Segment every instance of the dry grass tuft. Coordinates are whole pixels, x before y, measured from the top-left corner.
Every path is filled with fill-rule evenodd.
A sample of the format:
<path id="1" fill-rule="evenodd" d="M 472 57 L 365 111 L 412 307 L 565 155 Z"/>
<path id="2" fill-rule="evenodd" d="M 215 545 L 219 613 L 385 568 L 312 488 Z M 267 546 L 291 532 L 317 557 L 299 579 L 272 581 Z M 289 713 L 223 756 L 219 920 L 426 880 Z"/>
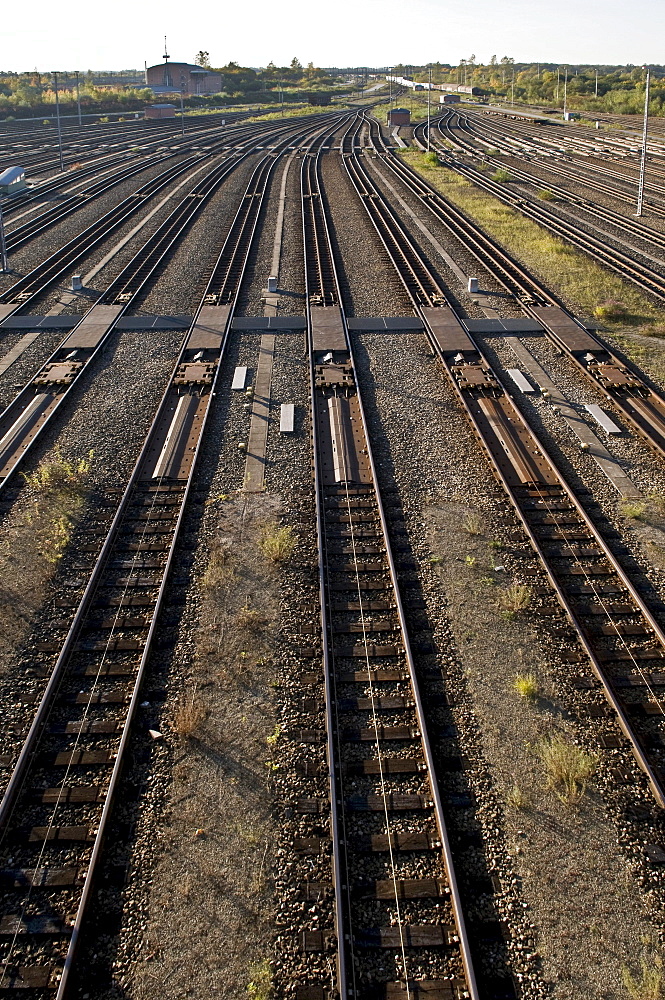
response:
<path id="1" fill-rule="evenodd" d="M 498 605 L 504 610 L 513 613 L 526 609 L 529 605 L 531 601 L 531 591 L 526 585 L 518 584 L 511 584 L 500 592 L 498 596 Z"/>
<path id="2" fill-rule="evenodd" d="M 597 305 L 593 311 L 595 317 L 599 319 L 610 320 L 623 320 L 629 315 L 629 311 L 623 303 L 614 299 L 610 299 L 605 302 Z"/>
<path id="3" fill-rule="evenodd" d="M 516 784 L 514 784 L 507 795 L 507 804 L 514 809 L 523 810 L 527 808 L 529 803 L 527 794 Z"/>
<path id="4" fill-rule="evenodd" d="M 521 698 L 528 701 L 534 701 L 538 696 L 539 692 L 537 678 L 532 672 L 523 674 L 519 674 L 514 678 L 513 685 L 514 689 Z"/>
<path id="5" fill-rule="evenodd" d="M 564 802 L 571 804 L 579 802 L 585 793 L 587 783 L 597 768 L 597 758 L 559 736 L 541 739 L 537 746 L 537 752 L 544 764 L 547 775 L 547 786 Z"/>
<path id="6" fill-rule="evenodd" d="M 207 566 L 202 578 L 202 582 L 205 589 L 211 591 L 217 590 L 230 581 L 234 574 L 234 570 L 231 559 L 231 541 L 226 538 L 215 539 L 210 548 L 210 553 Z"/>
<path id="7" fill-rule="evenodd" d="M 467 514 L 462 523 L 462 526 L 467 533 L 472 536 L 479 536 L 483 534 L 483 524 L 482 520 L 478 514 L 472 512 L 472 513 Z"/>
<path id="8" fill-rule="evenodd" d="M 277 523 L 273 522 L 264 527 L 260 543 L 261 549 L 266 557 L 273 563 L 279 563 L 287 561 L 293 553 L 297 540 L 292 528 L 288 526 L 280 527 Z"/>
<path id="9" fill-rule="evenodd" d="M 173 726 L 176 733 L 182 737 L 189 738 L 197 732 L 205 722 L 208 716 L 208 710 L 199 697 L 195 693 L 190 696 L 183 697 L 176 707 L 174 713 Z"/>
<path id="10" fill-rule="evenodd" d="M 261 612 L 246 605 L 241 608 L 236 617 L 236 623 L 238 628 L 253 632 L 259 631 L 266 626 L 266 616 Z"/>

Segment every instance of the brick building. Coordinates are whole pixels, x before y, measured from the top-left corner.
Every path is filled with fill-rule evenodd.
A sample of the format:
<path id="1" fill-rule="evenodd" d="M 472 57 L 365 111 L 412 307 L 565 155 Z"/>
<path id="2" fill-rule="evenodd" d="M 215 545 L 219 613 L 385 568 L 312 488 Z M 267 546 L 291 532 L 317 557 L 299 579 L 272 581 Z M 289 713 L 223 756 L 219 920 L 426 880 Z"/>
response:
<path id="1" fill-rule="evenodd" d="M 150 87 L 155 94 L 180 93 L 187 95 L 203 95 L 219 93 L 222 89 L 222 75 L 207 68 L 196 65 L 166 61 L 165 63 L 145 68 L 146 86 Z"/>

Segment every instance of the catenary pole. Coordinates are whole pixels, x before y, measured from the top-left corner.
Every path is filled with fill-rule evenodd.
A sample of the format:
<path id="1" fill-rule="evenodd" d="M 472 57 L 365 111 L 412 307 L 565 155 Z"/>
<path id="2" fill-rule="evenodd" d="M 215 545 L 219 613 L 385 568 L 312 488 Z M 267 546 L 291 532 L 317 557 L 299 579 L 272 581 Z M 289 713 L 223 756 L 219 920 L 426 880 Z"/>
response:
<path id="1" fill-rule="evenodd" d="M 636 217 L 642 216 L 642 212 L 644 189 L 647 146 L 648 122 L 648 115 L 650 84 L 650 71 L 647 67 L 646 78 L 644 116 L 642 146 L 640 169 Z"/>
<path id="2" fill-rule="evenodd" d="M 57 131 L 58 137 L 59 153 L 60 171 L 64 172 L 64 166 L 62 142 L 59 96 L 57 80 L 57 72 L 53 72 L 55 94 L 56 114 Z"/>

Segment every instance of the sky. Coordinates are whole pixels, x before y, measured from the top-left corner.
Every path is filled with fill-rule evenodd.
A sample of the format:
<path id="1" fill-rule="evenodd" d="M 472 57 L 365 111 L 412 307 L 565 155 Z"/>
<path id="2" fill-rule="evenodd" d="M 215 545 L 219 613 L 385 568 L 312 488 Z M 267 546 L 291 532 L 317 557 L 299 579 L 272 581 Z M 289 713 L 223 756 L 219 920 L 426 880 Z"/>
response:
<path id="1" fill-rule="evenodd" d="M 419 64 L 435 61 L 454 64 L 474 53 L 478 62 L 488 62 L 493 54 L 521 61 L 594 64 L 665 63 L 665 0 L 595 0 L 477 0 L 464 4 L 441 0 L 337 0 L 333 3 L 316 3 L 306 0 L 252 0 L 251 6 L 200 0 L 191 7 L 169 0 L 148 4 L 117 0 L 110 6 L 91 4 L 70 8 L 47 0 L 32 0 L 24 15 L 5 20 L 0 38 L 0 71 L 103 70 L 138 68 L 163 61 L 163 36 L 167 34 L 170 57 L 175 61 L 192 61 L 200 48 L 209 52 L 212 66 L 221 66 L 232 60 L 252 66 L 288 64 L 294 56 L 319 66 Z"/>

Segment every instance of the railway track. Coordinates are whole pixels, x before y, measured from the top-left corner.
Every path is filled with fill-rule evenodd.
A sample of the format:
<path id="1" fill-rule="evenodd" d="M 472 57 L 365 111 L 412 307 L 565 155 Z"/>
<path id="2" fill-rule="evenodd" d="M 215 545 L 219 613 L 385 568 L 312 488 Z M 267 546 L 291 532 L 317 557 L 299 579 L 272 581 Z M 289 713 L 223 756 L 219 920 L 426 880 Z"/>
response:
<path id="1" fill-rule="evenodd" d="M 36 299 L 80 262 L 84 256 L 141 210 L 148 199 L 155 196 L 188 171 L 208 160 L 211 150 L 200 150 L 184 160 L 169 166 L 158 175 L 148 181 L 26 274 L 0 295 L 0 318 L 4 319 L 19 312 L 26 312 Z M 236 147 L 230 150 L 222 163 L 213 168 L 218 173 L 228 168 L 228 164 L 235 158 L 237 163 L 254 149 L 262 148 L 263 142 L 275 140 L 284 132 L 295 129 L 293 125 L 270 129 L 267 134 L 250 134 L 249 138 L 239 136 Z M 221 139 L 213 147 L 212 152 L 222 153 L 228 146 L 226 139 Z"/>
<path id="2" fill-rule="evenodd" d="M 76 967 L 77 950 L 109 816 L 145 674 L 201 444 L 236 304 L 254 242 L 258 220 L 279 152 L 273 151 L 259 160 L 223 246 L 157 412 L 71 625 L 53 622 L 50 641 L 42 645 L 42 653 L 58 652 L 44 694 L 0 806 L 0 880 L 4 889 L 0 906 L 0 990 L 36 998 L 65 998 L 86 975 Z M 148 279 L 148 272 L 134 268 L 131 277 L 135 291 Z M 127 287 L 131 276 L 126 273 L 113 292 Z M 161 241 L 160 252 L 168 253 L 169 243 Z"/>
<path id="3" fill-rule="evenodd" d="M 502 247 L 423 179 L 390 152 L 380 134 L 377 123 L 372 123 L 371 141 L 383 162 L 407 188 L 464 246 L 479 262 L 521 305 L 525 313 L 536 319 L 559 350 L 563 350 L 599 391 L 609 399 L 628 423 L 660 457 L 665 457 L 665 400 L 659 391 L 652 387 L 636 367 L 618 357 L 608 346 L 578 323 L 552 291 L 505 251 Z"/>
<path id="4" fill-rule="evenodd" d="M 560 200 L 581 208 L 593 216 L 612 225 L 618 225 L 625 231 L 649 241 L 662 248 L 664 244 L 663 235 L 642 222 L 613 211 L 579 196 L 560 186 L 548 184 L 547 189 Z M 631 205 L 635 206 L 636 192 L 629 193 L 593 179 L 593 170 L 587 166 L 583 175 L 567 162 L 565 167 L 545 161 L 538 160 L 539 168 L 552 172 Z M 458 113 L 438 120 L 435 124 L 437 130 L 448 139 L 455 129 L 461 151 L 473 155 L 483 155 L 483 161 L 504 170 L 507 164 L 493 156 L 480 154 L 476 147 L 460 136 L 461 131 L 478 141 L 469 127 L 470 119 Z M 543 179 L 511 165 L 509 172 L 514 179 L 541 188 L 544 183 Z M 665 207 L 649 201 L 649 209 L 655 214 L 665 217 Z M 650 184 L 648 189 L 665 194 L 665 188 Z M 426 126 L 418 125 L 414 131 L 414 136 L 418 133 L 423 133 Z M 624 175 L 623 181 L 637 183 Z M 497 139 L 497 134 L 490 130 L 490 135 Z"/>
<path id="5" fill-rule="evenodd" d="M 661 302 L 665 302 L 665 276 L 645 262 L 638 261 L 618 248 L 620 237 L 611 237 L 609 242 L 605 233 L 587 231 L 579 225 L 561 218 L 545 203 L 506 190 L 506 186 L 494 181 L 473 167 L 447 155 L 445 148 L 439 147 L 447 166 L 476 185 L 565 241 L 589 254 L 592 258 L 625 278 Z M 591 209 L 586 209 L 606 218 L 611 210 Z M 619 217 L 629 229 L 638 225 Z M 648 235 L 652 232 L 644 227 Z"/>
<path id="6" fill-rule="evenodd" d="M 336 942 L 336 994 L 341 998 L 480 998 L 421 691 L 410 645 L 384 507 L 378 485 L 341 300 L 319 175 L 320 146 L 304 159 L 301 176 L 318 547 L 323 669 L 316 686 L 324 691 Z M 296 995 L 300 999 L 328 996 L 314 969 Z M 305 957 L 326 947 L 322 932 L 305 932 Z M 302 798 L 296 806 L 302 814 L 318 813 L 323 804 L 315 798 Z M 307 898 L 314 901 L 327 895 L 331 885 L 308 885 Z M 308 768 L 312 795 L 317 795 L 314 768 Z M 302 733 L 301 755 L 314 736 Z M 512 996 L 495 982 L 493 996 Z M 385 956 L 378 972 L 376 955 Z M 362 125 L 358 118 L 350 135 Z"/>
<path id="7" fill-rule="evenodd" d="M 519 155 L 528 161 L 535 157 L 535 162 L 539 168 L 566 178 L 578 181 L 585 186 L 612 197 L 634 205 L 637 194 L 638 177 L 606 167 L 597 162 L 583 162 L 573 159 L 572 155 L 565 157 L 564 161 L 554 161 L 548 154 L 541 155 L 543 151 L 538 149 L 514 150 L 501 143 L 503 133 L 494 124 L 479 116 L 468 114 L 458 114 L 459 125 L 455 126 L 455 115 L 450 116 L 451 128 L 460 127 L 474 141 L 484 147 L 487 152 L 503 145 L 503 152 L 512 156 Z M 645 191 L 660 195 L 665 195 L 665 185 L 654 183 L 654 178 L 663 177 L 663 173 L 652 165 L 650 171 L 651 179 L 646 182 Z M 612 181 L 633 189 L 627 192 L 597 178 L 606 177 Z M 662 207 L 647 199 L 648 206 L 657 214 L 662 214 Z M 496 162 L 505 167 L 503 161 L 489 161 Z M 543 183 L 542 178 L 537 178 L 536 182 Z M 483 152 L 474 146 L 475 152 Z M 519 136 L 522 131 L 517 130 Z"/>
<path id="8" fill-rule="evenodd" d="M 80 322 L 0 415 L 0 493 L 5 489 L 16 469 L 73 390 L 74 386 L 91 366 L 122 315 L 129 310 L 209 201 L 239 164 L 256 151 L 256 139 L 251 139 L 236 157 L 227 158 L 212 168 L 184 197 L 82 318 Z M 303 128 L 299 126 L 281 130 L 271 140 L 275 146 L 261 158 L 260 164 L 271 164 Z M 244 201 L 249 205 L 260 196 L 255 192 L 246 194 Z"/>
<path id="9" fill-rule="evenodd" d="M 363 157 L 356 148 L 345 160 L 349 176 L 426 330 L 431 343 L 496 476 L 512 503 L 543 569 L 534 573 L 527 565 L 521 570 L 545 623 L 553 611 L 550 595 L 553 591 L 572 628 L 564 631 L 564 637 L 580 644 L 568 654 L 571 665 L 571 684 L 590 693 L 589 715 L 607 720 L 600 742 L 607 751 L 629 744 L 659 806 L 665 806 L 665 635 L 656 617 L 600 530 L 596 527 L 488 362 L 448 302 L 445 291 L 372 179 Z M 618 781 L 626 778 L 617 771 Z"/>

